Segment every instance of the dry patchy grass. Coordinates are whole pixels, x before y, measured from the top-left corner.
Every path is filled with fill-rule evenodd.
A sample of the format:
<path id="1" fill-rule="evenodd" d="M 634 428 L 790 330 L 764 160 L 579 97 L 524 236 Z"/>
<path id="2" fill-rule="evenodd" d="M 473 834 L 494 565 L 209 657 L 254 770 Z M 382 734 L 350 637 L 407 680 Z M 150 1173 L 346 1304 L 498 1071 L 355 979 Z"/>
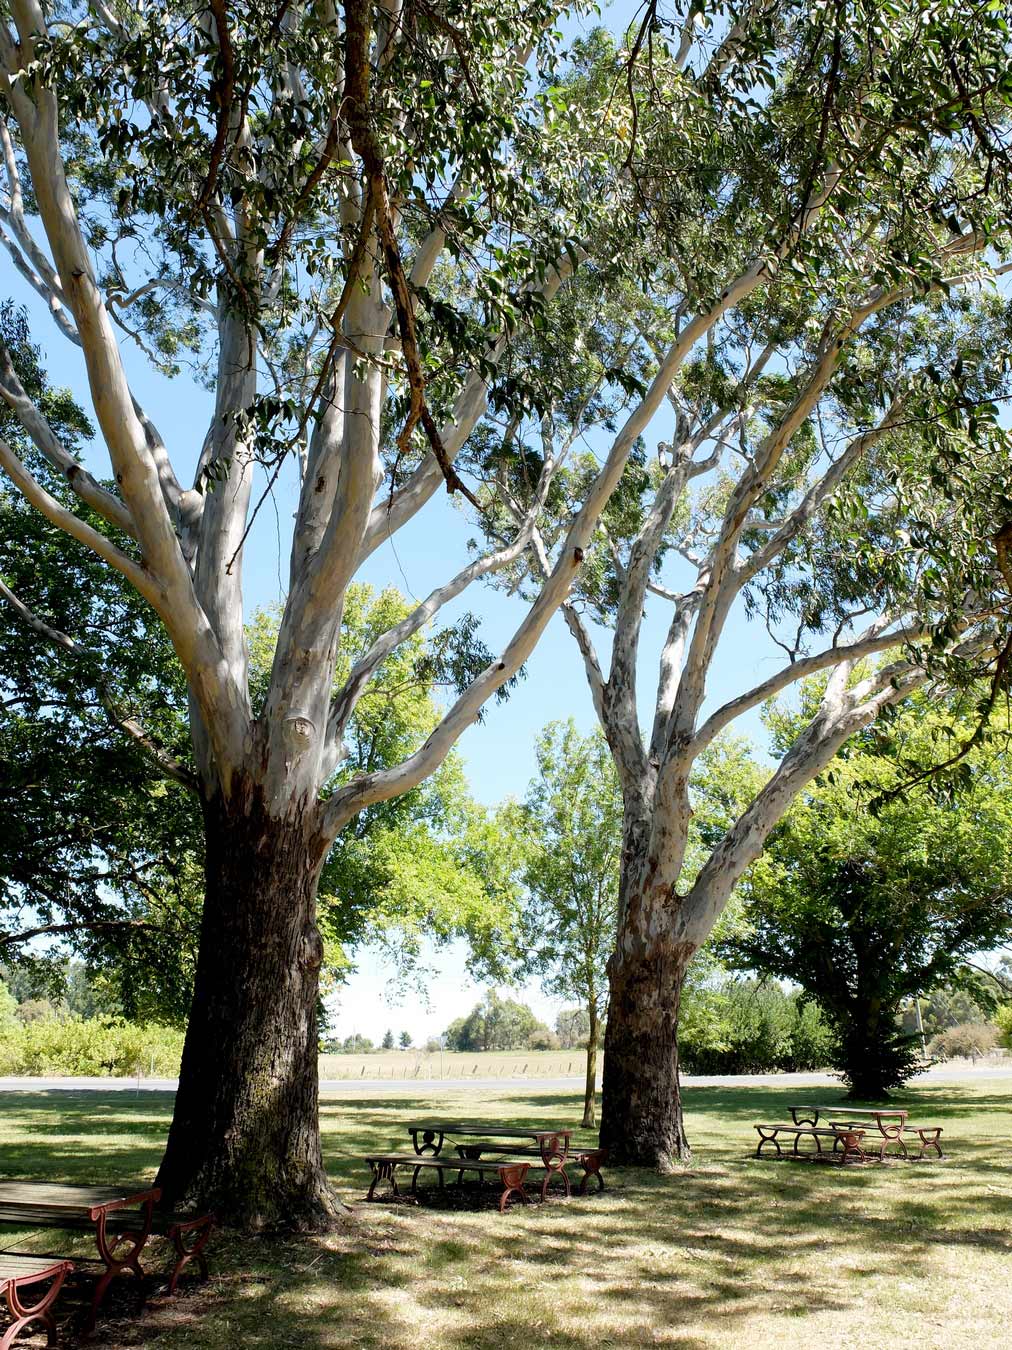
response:
<path id="1" fill-rule="evenodd" d="M 578 1098 L 516 1086 L 490 1092 L 321 1102 L 328 1164 L 354 1208 L 345 1228 L 324 1238 L 248 1242 L 221 1233 L 213 1243 L 211 1283 L 137 1321 L 113 1317 L 104 1323 L 106 1346 L 153 1350 L 265 1348 L 407 1350 L 591 1350 L 600 1347 L 671 1346 L 686 1350 L 814 1344 L 825 1350 L 884 1342 L 944 1350 L 1006 1346 L 1012 1317 L 1012 1201 L 1008 1079 L 948 1087 L 936 1082 L 905 1094 L 916 1119 L 944 1124 L 951 1159 L 944 1163 L 839 1168 L 751 1159 L 754 1119 L 781 1119 L 798 1088 L 688 1088 L 686 1096 L 696 1161 L 670 1177 L 637 1170 L 611 1171 L 605 1194 L 498 1212 L 487 1202 L 466 1209 L 439 1203 L 434 1191 L 420 1205 L 361 1203 L 368 1177 L 356 1157 L 369 1148 L 405 1145 L 404 1121 L 429 1112 L 528 1123 L 578 1120 Z M 98 1181 L 151 1175 L 170 1116 L 168 1096 L 63 1093 L 8 1096 L 0 1116 L 6 1175 Z M 126 1288 L 117 1301 L 121 1314 L 132 1311 Z"/>

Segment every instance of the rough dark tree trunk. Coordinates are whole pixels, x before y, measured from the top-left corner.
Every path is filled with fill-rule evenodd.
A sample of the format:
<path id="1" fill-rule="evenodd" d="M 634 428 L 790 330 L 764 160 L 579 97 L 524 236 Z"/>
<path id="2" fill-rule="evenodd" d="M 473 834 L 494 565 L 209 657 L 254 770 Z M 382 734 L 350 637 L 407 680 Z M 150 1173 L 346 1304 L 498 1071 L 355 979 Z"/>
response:
<path id="1" fill-rule="evenodd" d="M 605 1045 L 600 1141 L 609 1151 L 611 1162 L 668 1170 L 676 1159 L 686 1160 L 691 1154 L 684 1128 L 678 1071 L 677 1029 L 680 994 L 690 954 L 674 944 L 654 943 L 623 954 L 621 949 L 613 956 L 609 971 L 611 988 Z"/>
<path id="2" fill-rule="evenodd" d="M 883 1005 L 880 998 L 871 995 L 848 1008 L 843 1016 L 838 1017 L 838 1034 L 840 1051 L 837 1064 L 848 1086 L 847 1099 L 856 1102 L 887 1102 L 890 1098 L 890 1089 L 900 1086 L 916 1071 L 917 1038 L 901 1031 L 897 1020 L 898 1004 Z"/>
<path id="3" fill-rule="evenodd" d="M 318 1124 L 317 1003 L 322 946 L 315 921 L 317 885 L 325 849 L 311 816 L 294 813 L 282 821 L 267 815 L 256 787 L 247 784 L 226 803 L 219 795 L 205 804 L 206 890 L 192 1009 L 186 1036 L 172 1124 L 158 1180 L 165 1204 L 212 1208 L 222 1221 L 252 1232 L 280 1228 L 319 1229 L 327 1226 L 340 1208 L 323 1169 Z"/>
<path id="4" fill-rule="evenodd" d="M 582 1124 L 584 1128 L 592 1128 L 596 1126 L 596 1088 L 597 1060 L 599 1037 L 599 1021 L 596 1001 L 591 1000 L 588 1006 L 589 1029 L 586 1051 L 586 1077 L 584 1110 Z"/>

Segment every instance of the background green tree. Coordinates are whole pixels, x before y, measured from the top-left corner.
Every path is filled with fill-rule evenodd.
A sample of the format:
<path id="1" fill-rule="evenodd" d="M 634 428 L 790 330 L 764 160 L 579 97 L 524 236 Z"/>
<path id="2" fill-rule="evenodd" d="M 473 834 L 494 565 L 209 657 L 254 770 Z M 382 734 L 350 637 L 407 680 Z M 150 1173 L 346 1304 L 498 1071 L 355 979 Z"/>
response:
<path id="1" fill-rule="evenodd" d="M 551 1031 L 540 1022 L 528 1006 L 519 1001 L 503 997 L 492 989 L 472 1010 L 467 1016 L 453 1021 L 445 1032 L 447 1050 L 473 1052 L 549 1048 L 555 1040 Z"/>
<path id="2" fill-rule="evenodd" d="M 854 738 L 832 767 L 817 777 L 774 832 L 743 887 L 745 929 L 719 945 L 722 956 L 738 967 L 795 981 L 822 1010 L 833 1031 L 833 1058 L 856 1100 L 879 1100 L 916 1070 L 920 1043 L 897 1019 L 904 1000 L 959 977 L 968 955 L 997 945 L 1012 933 L 1012 782 L 1006 737 L 997 731 L 946 777 L 931 777 L 904 791 L 911 778 L 950 754 L 970 733 L 973 723 L 957 701 L 935 703 L 922 693 L 905 701 L 894 717 Z M 774 709 L 769 717 L 775 739 L 791 737 L 794 720 L 809 714 L 801 710 Z M 802 698 L 816 700 L 820 690 L 808 685 Z"/>
<path id="3" fill-rule="evenodd" d="M 546 726 L 535 744 L 539 776 L 531 785 L 523 805 L 521 827 L 527 832 L 528 846 L 522 873 L 523 902 L 517 930 L 522 973 L 539 978 L 545 993 L 579 1004 L 586 1017 L 586 1075 L 583 1126 L 595 1126 L 597 1058 L 602 1024 L 607 1008 L 607 961 L 614 949 L 622 830 L 622 804 L 614 764 L 603 736 L 598 730 L 582 737 L 572 719 Z"/>

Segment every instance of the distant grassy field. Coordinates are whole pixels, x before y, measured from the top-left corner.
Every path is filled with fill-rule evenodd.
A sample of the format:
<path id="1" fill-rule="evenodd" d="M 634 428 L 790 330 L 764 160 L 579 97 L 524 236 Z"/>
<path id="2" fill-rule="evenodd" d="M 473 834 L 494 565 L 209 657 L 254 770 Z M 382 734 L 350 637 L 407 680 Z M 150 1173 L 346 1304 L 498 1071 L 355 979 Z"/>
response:
<path id="1" fill-rule="evenodd" d="M 446 1052 L 431 1054 L 420 1051 L 409 1050 L 361 1055 L 328 1054 L 320 1056 L 319 1069 L 321 1079 L 353 1079 L 430 1080 L 472 1078 L 482 1079 L 555 1078 L 570 1075 L 582 1075 L 585 1071 L 585 1054 L 584 1050 L 548 1051 L 461 1053 Z"/>
<path id="2" fill-rule="evenodd" d="M 579 1097 L 516 1083 L 468 1093 L 437 1089 L 404 1095 L 323 1098 L 322 1123 L 327 1164 L 353 1209 L 343 1230 L 323 1238 L 246 1241 L 220 1233 L 213 1242 L 211 1283 L 138 1321 L 110 1316 L 100 1327 L 107 1350 L 499 1350 L 676 1347 L 680 1350 L 849 1350 L 862 1345 L 915 1346 L 922 1350 L 1005 1350 L 1012 1324 L 1012 1083 L 983 1076 L 971 1085 L 934 1082 L 910 1090 L 902 1099 L 922 1122 L 944 1124 L 949 1162 L 839 1168 L 752 1159 L 754 1120 L 780 1120 L 798 1088 L 687 1087 L 685 1097 L 696 1161 L 670 1177 L 639 1170 L 612 1171 L 604 1194 L 496 1212 L 489 1202 L 441 1203 L 430 1190 L 422 1204 L 363 1204 L 368 1175 L 358 1157 L 368 1148 L 406 1145 L 404 1122 L 420 1113 L 459 1113 L 492 1121 L 557 1122 L 578 1120 Z M 172 1107 L 169 1094 L 23 1093 L 0 1098 L 0 1140 L 6 1176 L 97 1181 L 150 1176 L 156 1166 Z M 19 1236 L 16 1245 L 51 1250 L 55 1235 Z M 116 1301 L 121 1313 L 131 1307 L 126 1287 Z"/>

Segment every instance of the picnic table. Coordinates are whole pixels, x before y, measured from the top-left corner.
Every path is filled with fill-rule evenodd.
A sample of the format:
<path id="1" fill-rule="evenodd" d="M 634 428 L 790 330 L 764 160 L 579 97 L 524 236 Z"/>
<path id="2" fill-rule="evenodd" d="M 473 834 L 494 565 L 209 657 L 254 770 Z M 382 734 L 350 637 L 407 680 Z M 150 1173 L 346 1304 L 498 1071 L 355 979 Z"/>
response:
<path id="1" fill-rule="evenodd" d="M 880 1137 L 879 1148 L 879 1160 L 883 1161 L 889 1144 L 898 1143 L 905 1157 L 907 1152 L 903 1136 L 909 1114 L 907 1109 L 865 1108 L 850 1108 L 844 1103 L 842 1107 L 811 1105 L 797 1105 L 788 1108 L 795 1124 L 817 1127 L 821 1117 L 826 1117 L 830 1126 L 852 1126 L 867 1122 L 874 1124 Z M 863 1146 L 867 1148 L 871 1141 L 866 1138 Z"/>
<path id="2" fill-rule="evenodd" d="M 1 1181 L 0 1186 L 0 1223 L 10 1226 L 94 1229 L 99 1258 L 105 1269 L 97 1283 L 86 1328 L 87 1333 L 93 1330 L 99 1307 L 113 1278 L 127 1270 L 144 1279 L 139 1257 L 152 1229 L 152 1211 L 160 1196 L 158 1188 L 73 1185 L 32 1181 Z"/>
<path id="3" fill-rule="evenodd" d="M 562 1182 L 566 1196 L 571 1195 L 571 1185 L 566 1170 L 573 1131 L 568 1128 L 554 1127 L 549 1129 L 488 1124 L 484 1122 L 427 1120 L 408 1123 L 407 1127 L 416 1156 L 434 1159 L 442 1158 L 444 1142 L 450 1137 L 459 1155 L 452 1165 L 462 1174 L 467 1170 L 485 1171 L 480 1165 L 471 1169 L 460 1166 L 461 1162 L 482 1163 L 482 1153 L 504 1153 L 510 1156 L 539 1157 L 545 1170 L 545 1178 L 541 1189 L 542 1199 L 546 1198 L 549 1187 L 555 1179 Z M 500 1148 L 497 1141 L 520 1141 Z"/>
<path id="4" fill-rule="evenodd" d="M 796 1124 L 817 1124 L 821 1113 L 837 1124 L 858 1123 L 858 1118 L 873 1120 L 883 1140 L 880 1146 L 880 1159 L 884 1157 L 888 1142 L 898 1143 L 904 1157 L 909 1157 L 909 1151 L 903 1135 L 917 1135 L 920 1147 L 916 1160 L 923 1160 L 931 1148 L 940 1159 L 945 1157 L 941 1146 L 942 1126 L 911 1123 L 907 1109 L 898 1108 L 850 1109 L 844 1103 L 843 1107 L 803 1105 L 788 1108 Z"/>

